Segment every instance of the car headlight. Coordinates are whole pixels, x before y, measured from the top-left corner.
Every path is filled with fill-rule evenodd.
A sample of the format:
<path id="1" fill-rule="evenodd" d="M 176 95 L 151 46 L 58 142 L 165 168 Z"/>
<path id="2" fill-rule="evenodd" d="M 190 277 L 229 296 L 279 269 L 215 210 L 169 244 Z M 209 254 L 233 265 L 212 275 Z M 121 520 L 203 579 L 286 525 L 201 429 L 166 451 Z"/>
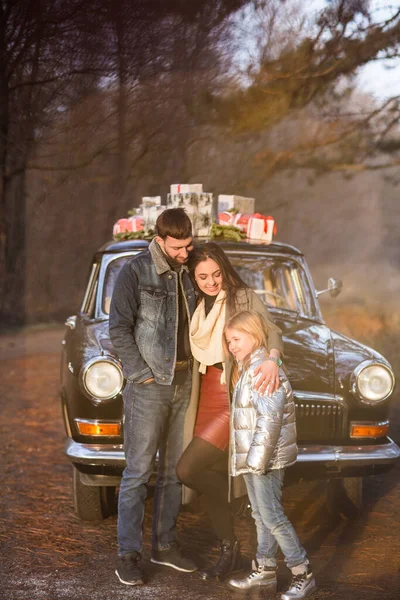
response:
<path id="1" fill-rule="evenodd" d="M 372 405 L 383 401 L 389 397 L 393 390 L 395 382 L 394 374 L 389 367 L 383 364 L 372 361 L 364 361 L 357 366 L 352 375 L 351 380 L 351 390 L 362 402 Z"/>
<path id="2" fill-rule="evenodd" d="M 93 359 L 86 364 L 82 371 L 81 379 L 84 391 L 92 401 L 96 403 L 111 400 L 120 392 L 123 386 L 123 376 L 121 368 L 118 362 L 110 357 L 105 358 L 99 358 Z"/>

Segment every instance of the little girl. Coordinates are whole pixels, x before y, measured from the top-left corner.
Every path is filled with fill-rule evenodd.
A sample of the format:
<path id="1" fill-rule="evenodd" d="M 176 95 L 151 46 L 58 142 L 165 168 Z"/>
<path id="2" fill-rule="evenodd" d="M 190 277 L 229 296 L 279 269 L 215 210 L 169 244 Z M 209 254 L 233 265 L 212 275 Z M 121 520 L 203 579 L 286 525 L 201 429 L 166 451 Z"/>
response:
<path id="1" fill-rule="evenodd" d="M 279 545 L 284 555 L 286 564 L 292 573 L 292 580 L 288 590 L 281 596 L 281 600 L 305 599 L 317 589 L 305 550 L 302 546 L 292 525 L 284 513 L 281 500 L 285 468 L 293 464 L 297 455 L 295 411 L 292 389 L 282 370 L 280 370 L 280 387 L 269 396 L 267 391 L 261 395 L 254 389 L 254 371 L 267 355 L 268 330 L 264 320 L 255 311 L 241 311 L 228 320 L 224 329 L 225 348 L 235 357 L 235 363 L 231 381 L 234 388 L 230 421 L 230 464 L 232 477 L 243 473 L 257 529 L 257 550 L 256 559 L 252 564 L 252 570 L 244 579 L 230 579 L 229 586 L 239 592 L 261 587 L 276 593 L 276 552 Z"/>

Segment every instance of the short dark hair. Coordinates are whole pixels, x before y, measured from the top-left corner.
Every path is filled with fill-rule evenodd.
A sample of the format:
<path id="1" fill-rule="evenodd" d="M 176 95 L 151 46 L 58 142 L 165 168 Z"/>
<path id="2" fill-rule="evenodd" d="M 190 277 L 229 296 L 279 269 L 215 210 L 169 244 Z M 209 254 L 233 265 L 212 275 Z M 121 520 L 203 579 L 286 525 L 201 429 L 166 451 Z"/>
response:
<path id="1" fill-rule="evenodd" d="M 158 216 L 155 229 L 157 235 L 164 239 L 168 236 L 180 240 L 192 237 L 192 224 L 187 214 L 183 208 L 172 208 L 165 210 Z"/>
<path id="2" fill-rule="evenodd" d="M 232 265 L 223 249 L 219 245 L 214 242 L 208 242 L 201 245 L 197 245 L 189 255 L 188 267 L 194 280 L 194 271 L 198 264 L 210 258 L 216 262 L 221 270 L 222 278 L 222 287 L 226 292 L 227 306 L 231 312 L 236 312 L 235 303 L 237 291 L 240 289 L 245 289 L 249 287 L 241 278 Z M 202 296 L 201 290 L 199 291 Z"/>

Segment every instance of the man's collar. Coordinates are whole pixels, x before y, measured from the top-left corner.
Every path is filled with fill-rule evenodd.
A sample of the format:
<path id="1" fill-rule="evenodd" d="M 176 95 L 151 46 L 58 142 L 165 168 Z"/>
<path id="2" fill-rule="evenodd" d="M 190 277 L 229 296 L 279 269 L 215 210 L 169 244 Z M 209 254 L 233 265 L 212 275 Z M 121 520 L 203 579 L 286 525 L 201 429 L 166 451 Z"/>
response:
<path id="1" fill-rule="evenodd" d="M 149 246 L 149 250 L 156 269 L 157 274 L 161 275 L 166 272 L 173 270 L 169 264 L 164 253 L 154 237 Z M 182 263 L 182 269 L 188 271 L 188 266 Z"/>

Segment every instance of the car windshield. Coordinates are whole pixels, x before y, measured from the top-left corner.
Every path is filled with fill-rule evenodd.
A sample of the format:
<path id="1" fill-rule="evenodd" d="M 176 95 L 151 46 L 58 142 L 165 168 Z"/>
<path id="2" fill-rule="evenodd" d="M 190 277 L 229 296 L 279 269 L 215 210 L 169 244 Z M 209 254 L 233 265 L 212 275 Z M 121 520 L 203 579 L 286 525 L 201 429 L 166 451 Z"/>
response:
<path id="1" fill-rule="evenodd" d="M 260 257 L 250 255 L 246 256 L 234 254 L 229 254 L 230 260 L 242 279 L 257 293 L 269 308 L 295 312 L 310 318 L 316 316 L 315 305 L 306 274 L 301 264 L 292 258 L 273 255 Z"/>
<path id="2" fill-rule="evenodd" d="M 228 252 L 229 258 L 236 270 L 244 281 L 257 292 L 268 308 L 299 313 L 307 317 L 314 317 L 316 313 L 312 293 L 302 265 L 295 260 L 288 257 L 272 255 L 268 256 L 241 255 Z M 109 315 L 112 294 L 117 277 L 124 263 L 132 258 L 132 255 L 126 255 L 110 260 L 106 270 L 102 295 L 102 313 Z"/>

